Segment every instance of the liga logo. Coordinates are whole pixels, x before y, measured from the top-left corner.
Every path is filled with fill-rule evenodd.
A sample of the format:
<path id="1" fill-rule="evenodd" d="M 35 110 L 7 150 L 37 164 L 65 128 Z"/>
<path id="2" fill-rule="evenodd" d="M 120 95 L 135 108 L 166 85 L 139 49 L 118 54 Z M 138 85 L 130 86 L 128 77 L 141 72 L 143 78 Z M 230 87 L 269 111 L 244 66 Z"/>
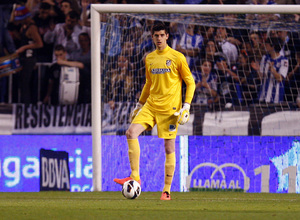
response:
<path id="1" fill-rule="evenodd" d="M 240 183 L 236 174 L 242 174 L 244 184 L 243 187 L 244 192 L 248 191 L 250 186 L 250 178 L 246 174 L 244 170 L 238 165 L 233 163 L 226 163 L 219 165 L 212 163 L 208 162 L 206 163 L 202 163 L 196 166 L 186 178 L 186 185 L 187 189 L 191 189 L 191 182 L 194 189 L 195 188 L 200 188 L 223 189 L 241 189 Z M 205 169 L 207 167 L 211 169 L 208 169 L 213 171 L 209 173 L 211 177 L 203 176 L 201 174 L 202 169 Z M 194 173 L 199 170 L 200 172 L 200 179 L 192 178 Z M 230 176 L 230 179 L 225 177 Z M 231 168 L 229 169 L 223 169 L 225 168 Z M 216 177 L 219 175 L 221 177 Z"/>

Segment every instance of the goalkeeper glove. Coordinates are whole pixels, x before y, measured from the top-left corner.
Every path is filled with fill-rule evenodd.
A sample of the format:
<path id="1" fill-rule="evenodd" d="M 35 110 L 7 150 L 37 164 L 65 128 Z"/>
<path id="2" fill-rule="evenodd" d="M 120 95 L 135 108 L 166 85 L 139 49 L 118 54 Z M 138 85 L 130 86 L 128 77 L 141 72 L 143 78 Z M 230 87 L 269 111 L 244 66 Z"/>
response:
<path id="1" fill-rule="evenodd" d="M 135 107 L 131 114 L 130 115 L 130 122 L 132 122 L 135 117 L 141 109 L 143 106 L 143 105 L 138 102 Z"/>
<path id="2" fill-rule="evenodd" d="M 178 116 L 178 122 L 181 126 L 182 125 L 188 122 L 190 114 L 189 112 L 190 108 L 190 104 L 186 103 L 185 102 L 182 108 L 181 108 L 179 112 L 175 112 L 174 115 L 177 116 Z"/>

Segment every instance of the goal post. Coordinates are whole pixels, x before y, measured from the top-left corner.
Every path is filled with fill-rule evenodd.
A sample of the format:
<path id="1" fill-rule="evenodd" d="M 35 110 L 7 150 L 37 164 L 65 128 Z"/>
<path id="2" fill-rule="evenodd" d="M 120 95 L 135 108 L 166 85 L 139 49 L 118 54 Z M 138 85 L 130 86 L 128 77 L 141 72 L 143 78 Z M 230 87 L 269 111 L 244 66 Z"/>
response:
<path id="1" fill-rule="evenodd" d="M 91 62 L 92 74 L 92 136 L 93 180 L 93 191 L 102 191 L 102 170 L 101 137 L 101 68 L 100 37 L 100 13 L 122 13 L 167 14 L 177 13 L 190 14 L 300 14 L 300 5 L 171 5 L 163 4 L 165 5 L 157 4 L 146 5 L 132 4 L 91 4 L 91 46 L 92 58 Z"/>
<path id="2" fill-rule="evenodd" d="M 100 62 L 101 58 L 100 47 L 100 16 L 99 11 L 97 11 L 95 7 L 97 5 L 92 5 L 91 10 L 91 19 L 92 17 L 91 25 L 91 52 L 92 54 L 91 59 L 92 81 L 92 115 L 92 150 L 93 172 L 93 191 L 102 191 L 102 186 L 101 182 L 102 176 L 102 169 L 101 164 L 102 164 L 101 141 L 101 79 L 101 71 Z"/>

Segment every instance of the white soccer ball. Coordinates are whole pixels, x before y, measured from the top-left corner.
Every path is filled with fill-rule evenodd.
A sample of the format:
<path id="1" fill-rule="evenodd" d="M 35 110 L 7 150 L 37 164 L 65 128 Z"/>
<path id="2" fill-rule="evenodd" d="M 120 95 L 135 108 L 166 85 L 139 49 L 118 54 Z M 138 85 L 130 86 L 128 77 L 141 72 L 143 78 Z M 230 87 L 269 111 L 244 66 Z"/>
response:
<path id="1" fill-rule="evenodd" d="M 232 103 L 226 103 L 225 108 L 227 109 L 232 107 Z"/>
<path id="2" fill-rule="evenodd" d="M 141 187 L 139 183 L 137 181 L 133 180 L 128 180 L 130 181 L 127 181 L 123 184 L 122 193 L 125 198 L 130 199 L 134 199 L 140 196 L 141 192 Z"/>

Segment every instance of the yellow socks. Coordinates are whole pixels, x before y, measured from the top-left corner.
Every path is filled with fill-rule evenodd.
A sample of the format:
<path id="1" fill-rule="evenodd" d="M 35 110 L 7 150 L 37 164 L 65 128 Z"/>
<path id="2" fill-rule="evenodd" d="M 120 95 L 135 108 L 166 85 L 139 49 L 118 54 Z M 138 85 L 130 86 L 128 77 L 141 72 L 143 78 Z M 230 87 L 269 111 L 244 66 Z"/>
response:
<path id="1" fill-rule="evenodd" d="M 163 192 L 167 191 L 169 194 L 174 174 L 176 161 L 175 156 L 175 151 L 174 153 L 168 154 L 166 154 L 165 167 L 165 182 Z"/>
<path id="2" fill-rule="evenodd" d="M 131 175 L 129 176 L 133 179 L 138 181 L 140 178 L 139 169 L 140 149 L 139 143 L 138 139 L 127 139 L 128 145 L 128 152 L 131 170 Z M 170 193 L 171 186 L 173 179 L 175 168 L 176 161 L 175 156 L 175 152 L 170 154 L 166 154 L 165 167 L 165 179 L 163 192 L 168 191 L 166 192 Z"/>
<path id="3" fill-rule="evenodd" d="M 138 139 L 127 139 L 128 145 L 128 152 L 130 164 L 131 169 L 131 173 L 130 177 L 135 180 L 137 181 L 140 179 L 139 170 L 140 149 L 140 148 Z"/>

